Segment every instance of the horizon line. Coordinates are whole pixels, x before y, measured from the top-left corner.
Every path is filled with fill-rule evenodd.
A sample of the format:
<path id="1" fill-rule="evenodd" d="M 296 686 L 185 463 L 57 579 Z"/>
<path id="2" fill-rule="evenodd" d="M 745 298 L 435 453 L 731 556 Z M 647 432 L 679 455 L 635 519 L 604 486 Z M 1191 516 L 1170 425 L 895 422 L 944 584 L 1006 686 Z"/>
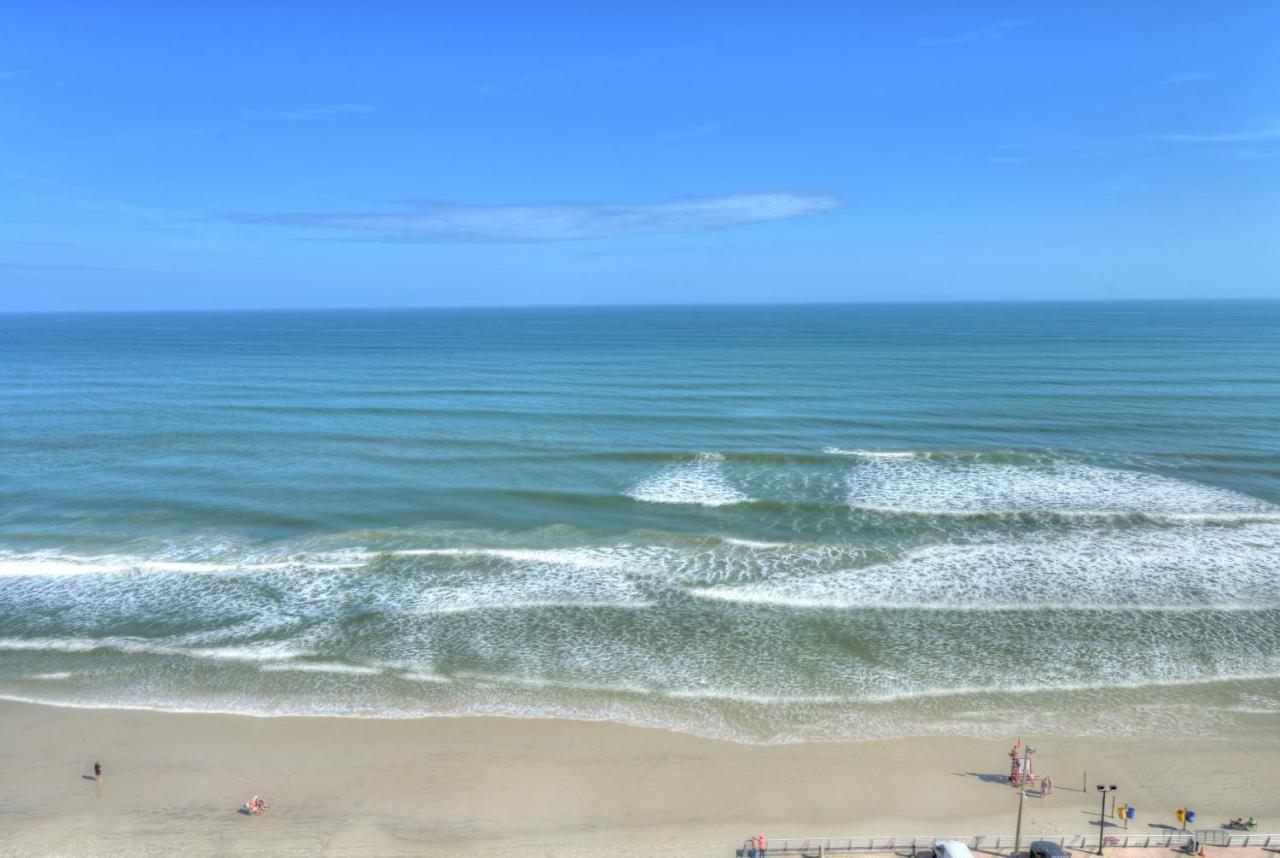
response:
<path id="1" fill-rule="evenodd" d="M 1066 298 L 993 298 L 897 300 L 795 301 L 649 303 L 546 304 L 447 304 L 354 306 L 350 305 L 199 308 L 163 307 L 120 309 L 62 309 L 0 310 L 0 317 L 18 316 L 161 314 L 325 313 L 342 312 L 556 310 L 692 309 L 785 307 L 897 306 L 994 304 L 1124 304 L 1280 302 L 1280 296 L 1250 296 L 1244 297 Z"/>

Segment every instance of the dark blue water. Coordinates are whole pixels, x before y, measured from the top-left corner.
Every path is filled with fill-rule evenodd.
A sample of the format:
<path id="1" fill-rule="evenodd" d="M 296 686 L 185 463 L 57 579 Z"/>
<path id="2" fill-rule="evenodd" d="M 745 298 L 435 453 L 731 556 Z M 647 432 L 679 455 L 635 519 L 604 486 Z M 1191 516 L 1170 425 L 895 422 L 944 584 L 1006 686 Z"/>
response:
<path id="1" fill-rule="evenodd" d="M 1022 729 L 1113 732 L 1118 711 L 1132 730 L 1223 735 L 1280 710 L 1280 302 L 1160 303 L 155 314 L 0 317 L 0 696 L 82 705 L 395 716 L 480 712 L 613 719 L 752 741 Z"/>

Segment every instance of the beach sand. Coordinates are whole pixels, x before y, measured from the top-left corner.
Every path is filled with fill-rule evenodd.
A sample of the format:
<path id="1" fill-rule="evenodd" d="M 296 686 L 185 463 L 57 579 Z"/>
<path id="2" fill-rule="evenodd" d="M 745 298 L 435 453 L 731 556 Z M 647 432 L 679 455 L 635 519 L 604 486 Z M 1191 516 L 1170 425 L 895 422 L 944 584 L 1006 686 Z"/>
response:
<path id="1" fill-rule="evenodd" d="M 728 856 L 750 834 L 788 835 L 1013 833 L 1018 794 L 1004 783 L 1011 740 L 929 737 L 855 743 L 749 746 L 615 724 L 492 718 L 436 718 L 402 721 L 316 718 L 256 718 L 222 715 L 70 709 L 0 701 L 0 855 L 651 855 Z M 1116 783 L 1119 801 L 1139 808 L 1133 831 L 1154 833 L 1174 824 L 1174 808 L 1190 804 L 1203 827 L 1215 827 L 1234 815 L 1257 816 L 1264 830 L 1280 829 L 1280 722 L 1260 717 L 1254 739 L 1141 740 L 1024 736 L 1038 746 L 1037 772 L 1054 777 L 1055 796 L 1027 798 L 1024 834 L 1097 832 L 1096 782 Z M 274 808 L 264 817 L 247 817 L 237 810 L 255 792 L 269 798 Z M 104 761 L 104 783 L 92 782 L 93 760 Z M 1079 791 L 1087 769 L 1088 791 Z"/>

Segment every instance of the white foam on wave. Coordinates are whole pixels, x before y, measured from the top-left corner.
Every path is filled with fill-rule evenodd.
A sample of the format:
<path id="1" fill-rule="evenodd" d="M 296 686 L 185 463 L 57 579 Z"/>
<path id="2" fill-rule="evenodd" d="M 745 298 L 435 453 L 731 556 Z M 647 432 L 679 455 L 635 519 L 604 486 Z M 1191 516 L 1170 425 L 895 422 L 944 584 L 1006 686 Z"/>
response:
<path id="1" fill-rule="evenodd" d="M 1153 658 L 1108 672 L 1087 659 L 1093 644 L 1072 638 L 1080 615 L 1060 612 L 1051 632 L 1033 636 L 1018 664 L 984 656 L 981 641 L 1000 640 L 1008 619 L 997 614 L 964 616 L 962 635 L 878 631 L 870 665 L 833 658 L 819 666 L 800 652 L 813 624 L 800 615 L 779 615 L 750 628 L 739 620 L 745 612 L 695 603 L 699 625 L 677 646 L 680 584 L 702 597 L 816 608 L 873 606 L 982 609 L 1036 605 L 1200 610 L 1206 605 L 1243 611 L 1280 606 L 1262 578 L 1263 557 L 1280 556 L 1280 527 L 1142 526 L 1121 530 L 1109 523 L 1055 522 L 1051 534 L 1025 538 L 1025 552 L 1008 542 L 935 546 L 896 556 L 892 547 L 760 542 L 732 537 L 633 535 L 600 545 L 601 534 L 559 531 L 537 534 L 535 544 L 579 543 L 573 548 L 508 548 L 512 534 L 448 535 L 483 547 L 408 549 L 367 554 L 380 560 L 359 573 L 321 573 L 294 563 L 248 579 L 213 579 L 176 573 L 135 578 L 0 582 L 9 610 L 25 610 L 24 593 L 38 594 L 53 617 L 70 597 L 78 604 L 48 627 L 49 639 L 17 639 L 17 649 L 75 653 L 103 649 L 230 662 L 200 668 L 212 680 L 209 707 L 276 714 L 305 713 L 367 717 L 410 717 L 463 711 L 493 707 L 521 717 L 544 711 L 599 713 L 604 720 L 646 720 L 722 737 L 740 734 L 701 718 L 741 710 L 747 729 L 810 731 L 814 711 L 885 701 L 913 701 L 992 691 L 992 687 L 1123 688 L 1142 679 L 1163 686 L 1197 673 L 1269 678 L 1257 641 L 1254 617 L 1235 613 L 1207 621 L 1225 635 L 1175 651 L 1168 644 L 1174 632 L 1199 618 L 1143 614 L 1131 639 L 1139 649 L 1154 640 Z M 176 661 L 150 673 L 154 659 L 6 656 L 24 674 L 94 661 L 92 674 L 76 673 L 74 681 L 37 683 L 25 674 L 0 684 L 32 697 L 142 702 L 170 711 L 202 700 L 182 685 Z M 114 629 L 163 628 L 188 604 L 200 608 L 203 631 L 155 639 L 93 638 L 109 606 Z M 435 620 L 421 616 L 522 608 L 648 608 L 656 604 L 676 609 L 627 615 L 554 613 L 494 614 Z M 819 617 L 816 625 L 927 629 L 937 616 Z M 110 689 L 111 663 L 153 676 L 137 688 Z M 356 611 L 372 616 L 377 633 L 357 636 L 342 622 Z M 451 672 L 459 652 L 465 664 L 493 670 L 488 681 Z M 1133 617 L 1083 618 L 1104 628 L 1134 628 Z M 294 645 L 257 643 L 272 635 L 286 636 Z M 352 674 L 350 681 L 304 674 Z"/>
<path id="2" fill-rule="evenodd" d="M 1226 708 L 1230 711 L 1239 713 L 1252 714 L 1273 715 L 1280 712 L 1280 695 L 1264 695 L 1253 693 L 1242 695 L 1240 700 Z"/>
<path id="3" fill-rule="evenodd" d="M 89 652 L 101 648 L 105 648 L 110 645 L 93 639 L 41 638 L 0 638 L 0 651 L 41 651 L 71 653 Z"/>
<path id="4" fill-rule="evenodd" d="M 448 684 L 454 681 L 447 677 L 439 674 L 419 671 L 410 671 L 399 674 L 399 678 L 409 681 L 432 684 Z"/>
<path id="5" fill-rule="evenodd" d="M 517 549 L 495 548 L 438 548 L 434 549 L 407 549 L 384 552 L 396 556 L 488 557 L 516 562 L 557 565 L 569 565 L 584 569 L 606 570 L 620 568 L 619 559 L 615 553 L 607 549 L 576 548 L 570 549 Z"/>
<path id="6" fill-rule="evenodd" d="M 881 511 L 931 514 L 1048 512 L 1052 513 L 1189 515 L 1205 517 L 1243 515 L 1280 517 L 1280 507 L 1241 493 L 1165 476 L 1065 462 L 1035 465 L 914 459 L 868 460 L 855 467 L 847 476 L 848 502 L 852 507 Z"/>
<path id="7" fill-rule="evenodd" d="M 829 569 L 833 563 L 851 563 L 863 553 L 855 547 L 820 545 L 794 546 L 790 543 L 723 537 L 682 546 L 621 543 L 569 549 L 530 549 L 514 550 L 490 548 L 443 549 L 412 549 L 404 554 L 499 560 L 510 566 L 499 577 L 471 576 L 463 585 L 475 594 L 481 608 L 502 595 L 482 592 L 494 586 L 505 589 L 507 600 L 529 605 L 535 594 L 539 602 L 556 593 L 550 604 L 649 606 L 649 600 L 638 595 L 634 582 L 640 579 L 670 583 L 734 581 L 757 578 L 774 568 L 801 565 L 815 571 Z M 459 593 L 460 609 L 471 609 Z"/>
<path id="8" fill-rule="evenodd" d="M 72 653 L 87 653 L 99 650 L 109 650 L 132 654 L 172 656 L 221 661 L 263 662 L 280 661 L 308 655 L 308 651 L 283 642 L 272 642 L 214 647 L 191 647 L 172 642 L 166 643 L 137 638 L 117 637 L 85 638 L 52 637 L 38 638 L 0 638 L 0 651 L 18 651 Z"/>
<path id="9" fill-rule="evenodd" d="M 585 579 L 568 570 L 552 570 L 541 574 L 513 572 L 487 580 L 473 579 L 465 583 L 440 585 L 392 595 L 399 609 L 406 613 L 422 615 L 464 613 L 489 610 L 523 610 L 541 608 L 609 608 L 633 610 L 649 607 L 652 603 L 623 575 Z"/>
<path id="10" fill-rule="evenodd" d="M 559 689 L 584 692 L 594 692 L 618 694 L 648 694 L 651 690 L 640 684 L 597 682 L 567 679 L 556 679 L 533 675 L 497 674 L 474 671 L 461 671 L 454 674 L 455 679 L 477 683 L 484 686 L 517 686 L 522 688 L 543 689 Z"/>
<path id="11" fill-rule="evenodd" d="M 634 695 L 651 699 L 658 698 L 678 700 L 726 702 L 764 705 L 856 702 L 856 698 L 848 696 L 804 694 L 768 694 L 742 689 L 705 685 L 683 687 L 637 683 L 597 682 L 569 679 L 472 672 L 455 673 L 455 679 L 472 681 L 487 685 L 592 693 Z"/>
<path id="12" fill-rule="evenodd" d="M 824 453 L 832 455 L 850 456 L 868 458 L 903 459 L 911 459 L 920 456 L 927 456 L 927 454 L 911 451 L 878 451 L 859 449 L 850 449 L 828 446 L 823 449 Z"/>
<path id="13" fill-rule="evenodd" d="M 648 607 L 652 602 L 636 587 L 629 574 L 634 568 L 634 552 L 624 545 L 593 547 L 538 549 L 472 548 L 405 549 L 386 553 L 408 557 L 438 557 L 497 562 L 466 564 L 440 570 L 427 578 L 388 584 L 379 589 L 379 602 L 410 614 L 448 614 L 503 609 L 566 608 L 613 608 L 632 609 Z"/>
<path id="14" fill-rule="evenodd" d="M 691 462 L 670 465 L 637 483 L 627 495 L 634 500 L 651 503 L 695 505 L 715 507 L 746 503 L 753 499 L 732 485 L 724 475 L 722 466 L 724 456 L 713 453 L 703 453 Z"/>
<path id="15" fill-rule="evenodd" d="M 722 691 L 629 694 L 626 686 L 611 692 L 608 685 L 548 683 L 568 691 L 569 695 L 543 695 L 540 683 L 453 684 L 431 695 L 408 699 L 336 697 L 219 697 L 204 699 L 177 691 L 171 695 L 102 689 L 73 697 L 0 691 L 0 699 L 66 708 L 132 710 L 270 717 L 337 717 L 379 720 L 478 716 L 612 722 L 667 729 L 721 740 L 763 745 L 819 741 L 861 740 L 933 734 L 992 737 L 1034 726 L 1034 732 L 1049 735 L 1139 735 L 1220 737 L 1247 721 L 1231 719 L 1232 715 L 1275 714 L 1271 702 L 1237 697 L 1233 706 L 1229 687 L 1223 706 L 1181 701 L 1183 688 L 1275 681 L 1275 674 L 1164 682 L 1148 682 L 1117 688 L 1108 684 L 1086 684 L 1050 689 L 1030 685 L 1041 703 L 1010 721 L 1007 690 L 987 688 L 956 689 L 954 694 L 920 695 L 857 701 L 838 696 L 793 697 Z M 1093 706 L 1096 696 L 1080 700 L 1080 694 L 1096 691 L 1122 695 L 1124 717 L 1116 718 L 1116 709 Z"/>
<path id="16" fill-rule="evenodd" d="M 281 663 L 269 663 L 260 665 L 258 669 L 265 672 L 289 672 L 357 675 L 377 675 L 383 672 L 380 668 L 331 662 L 283 662 Z"/>
<path id="17" fill-rule="evenodd" d="M 728 544 L 752 549 L 765 550 L 769 550 L 783 548 L 787 547 L 788 543 L 767 541 L 754 540 L 732 537 L 723 537 L 722 541 Z"/>
<path id="18" fill-rule="evenodd" d="M 183 560 L 160 557 L 144 557 L 119 554 L 83 555 L 52 550 L 39 550 L 30 552 L 0 551 L 0 577 L 58 577 L 147 573 L 184 573 L 197 574 L 242 573 L 250 574 L 292 569 L 311 571 L 327 571 L 359 567 L 368 561 L 366 552 L 347 552 L 325 555 L 301 555 L 289 558 L 271 559 L 250 556 L 242 559 L 214 560 Z"/>
<path id="19" fill-rule="evenodd" d="M 1276 558 L 1280 556 L 1280 527 L 1249 524 L 1238 528 L 1189 527 L 1154 531 L 1090 531 L 985 544 L 937 544 L 911 550 L 895 561 L 815 575 L 782 573 L 762 581 L 735 586 L 690 588 L 692 595 L 718 600 L 808 608 L 861 608 L 865 607 L 1003 610 L 1032 606 L 1091 609 L 1199 609 L 1210 607 L 1254 610 L 1280 607 L 1280 578 L 1274 574 Z"/>
<path id="20" fill-rule="evenodd" d="M 190 657 L 215 660 L 258 662 L 281 662 L 313 654 L 309 650 L 284 642 L 264 642 L 251 644 L 193 648 L 169 647 L 164 649 L 164 654 L 178 654 Z"/>

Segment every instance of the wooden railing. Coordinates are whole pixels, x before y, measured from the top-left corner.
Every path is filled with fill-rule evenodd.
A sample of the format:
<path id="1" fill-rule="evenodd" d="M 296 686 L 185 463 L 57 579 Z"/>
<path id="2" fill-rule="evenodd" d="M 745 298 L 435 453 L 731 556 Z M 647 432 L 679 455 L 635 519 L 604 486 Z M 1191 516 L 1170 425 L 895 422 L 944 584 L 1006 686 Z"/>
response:
<path id="1" fill-rule="evenodd" d="M 950 837 L 915 835 L 902 836 L 842 837 L 820 836 L 792 837 L 770 837 L 767 841 L 767 855 L 794 855 L 817 856 L 875 852 L 914 855 L 930 852 L 933 844 L 944 840 L 957 841 L 965 844 L 975 851 L 996 852 L 1013 850 L 1015 835 L 1002 835 L 969 835 Z M 1165 832 L 1145 834 L 1104 834 L 1104 845 L 1110 848 L 1138 847 L 1185 848 L 1194 842 L 1220 846 L 1280 846 L 1280 834 L 1259 834 L 1216 829 L 1187 832 Z M 1025 850 L 1034 842 L 1051 842 L 1066 849 L 1095 850 L 1098 844 L 1098 833 L 1074 835 L 1023 834 L 1019 848 Z M 750 843 L 739 849 L 738 855 L 750 855 Z"/>

